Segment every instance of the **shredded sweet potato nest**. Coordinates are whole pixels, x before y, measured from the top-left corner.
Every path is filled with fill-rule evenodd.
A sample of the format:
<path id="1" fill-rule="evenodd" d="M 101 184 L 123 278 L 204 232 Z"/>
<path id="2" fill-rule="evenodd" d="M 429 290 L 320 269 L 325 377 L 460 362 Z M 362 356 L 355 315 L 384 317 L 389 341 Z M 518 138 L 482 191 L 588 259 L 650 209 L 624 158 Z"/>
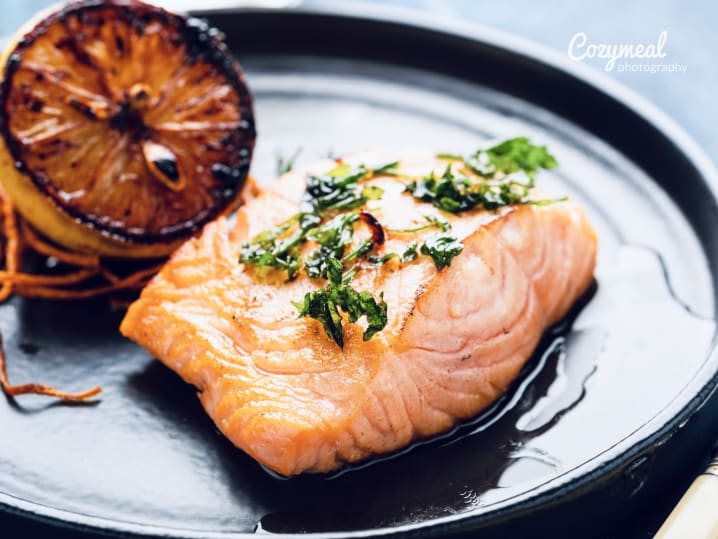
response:
<path id="1" fill-rule="evenodd" d="M 59 247 L 45 239 L 17 214 L 13 202 L 0 187 L 0 258 L 2 262 L 0 272 L 0 303 L 5 302 L 14 294 L 30 298 L 40 298 L 62 300 L 85 299 L 100 296 L 108 296 L 113 306 L 122 307 L 128 303 L 127 298 L 116 295 L 125 292 L 137 292 L 158 272 L 165 260 L 153 260 L 125 275 L 117 275 L 102 258 L 95 255 L 72 252 Z M 102 391 L 99 387 L 76 393 L 61 391 L 46 385 L 35 383 L 14 385 L 8 380 L 6 359 L 0 334 L 0 385 L 6 395 L 37 394 L 46 395 L 69 401 L 81 401 L 94 397 Z M 46 274 L 30 272 L 23 267 L 23 260 L 27 254 L 34 254 L 68 269 L 58 274 Z"/>

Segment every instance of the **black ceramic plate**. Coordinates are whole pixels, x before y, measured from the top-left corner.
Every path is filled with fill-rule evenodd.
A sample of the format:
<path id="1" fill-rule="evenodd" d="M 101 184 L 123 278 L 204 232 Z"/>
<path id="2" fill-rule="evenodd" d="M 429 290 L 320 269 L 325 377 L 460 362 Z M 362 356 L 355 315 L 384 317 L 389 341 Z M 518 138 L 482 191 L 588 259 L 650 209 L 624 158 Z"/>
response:
<path id="1" fill-rule="evenodd" d="M 651 106 L 607 81 L 519 40 L 484 29 L 463 29 L 423 19 L 296 9 L 231 11 L 204 14 L 223 29 L 246 70 L 256 99 L 259 139 L 253 172 L 265 181 L 273 176 L 277 152 L 287 157 L 300 147 L 299 163 L 368 146 L 396 149 L 421 147 L 436 151 L 468 151 L 490 138 L 524 134 L 549 145 L 562 164 L 558 170 L 541 176 L 541 185 L 557 194 L 567 194 L 585 205 L 601 237 L 596 289 L 572 321 L 549 336 L 509 395 L 478 420 L 445 437 L 390 458 L 332 476 L 284 480 L 273 477 L 220 436 L 202 410 L 192 388 L 117 333 L 120 314 L 109 312 L 100 302 L 67 304 L 15 299 L 0 309 L 0 320 L 15 381 L 40 380 L 73 390 L 99 383 L 106 392 L 96 405 L 68 406 L 32 396 L 0 405 L 0 503 L 9 510 L 58 522 L 120 533 L 188 537 L 237 537 L 252 533 L 317 532 L 326 537 L 384 535 L 419 530 L 428 535 L 524 522 L 527 527 L 559 508 L 561 519 L 593 518 L 590 506 L 612 514 L 670 473 L 671 448 L 690 439 L 693 456 L 700 456 L 711 440 L 684 435 L 716 384 L 718 357 L 713 351 L 718 245 L 717 179 L 711 165 L 679 129 Z"/>

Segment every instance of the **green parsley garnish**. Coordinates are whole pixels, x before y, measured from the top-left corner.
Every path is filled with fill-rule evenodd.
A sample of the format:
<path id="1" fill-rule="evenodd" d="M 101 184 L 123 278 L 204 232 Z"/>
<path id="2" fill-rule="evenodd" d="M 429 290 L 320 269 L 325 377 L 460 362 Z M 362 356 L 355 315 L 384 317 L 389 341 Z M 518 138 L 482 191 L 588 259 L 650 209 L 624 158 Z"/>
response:
<path id="1" fill-rule="evenodd" d="M 353 224 L 360 218 L 356 212 L 340 214 L 316 228 L 311 229 L 306 235 L 307 238 L 316 241 L 320 247 L 308 255 L 305 261 L 305 268 L 307 275 L 311 278 L 326 278 L 327 260 L 332 258 L 339 259 L 343 257 L 346 246 L 351 243 L 354 232 Z"/>
<path id="2" fill-rule="evenodd" d="M 298 311 L 300 317 L 308 316 L 321 322 L 326 334 L 342 348 L 344 343 L 343 328 L 343 319 L 339 309 L 347 314 L 351 323 L 355 323 L 362 317 L 366 317 L 367 327 L 363 334 L 364 342 L 370 339 L 387 325 L 387 305 L 380 293 L 378 302 L 369 291 L 356 292 L 349 284 L 353 276 L 352 272 L 343 273 L 341 261 L 331 258 L 327 261 L 327 274 L 328 282 L 325 287 L 306 293 L 303 302 L 292 302 Z"/>
<path id="3" fill-rule="evenodd" d="M 342 262 L 348 262 L 362 257 L 366 255 L 374 249 L 374 243 L 370 238 L 361 242 L 353 251 L 346 255 L 342 258 Z"/>
<path id="4" fill-rule="evenodd" d="M 524 173 L 533 181 L 536 172 L 540 169 L 552 169 L 558 166 L 556 159 L 549 153 L 546 147 L 533 145 L 527 137 L 519 137 L 506 140 L 486 150 L 480 150 L 464 159 L 466 165 L 477 174 L 487 177 L 493 177 L 498 173 L 509 174 L 520 171 Z"/>
<path id="5" fill-rule="evenodd" d="M 412 241 L 407 247 L 401 257 L 402 262 L 409 262 L 413 261 L 419 256 L 417 251 L 418 245 L 416 241 Z"/>
<path id="6" fill-rule="evenodd" d="M 416 241 L 412 241 L 407 247 L 401 256 L 394 252 L 388 253 L 380 257 L 378 256 L 369 256 L 368 261 L 373 265 L 378 267 L 393 259 L 399 257 L 402 263 L 406 263 L 414 261 L 418 256 L 418 245 Z"/>
<path id="7" fill-rule="evenodd" d="M 301 261 L 299 257 L 299 249 L 304 240 L 302 230 L 289 234 L 292 227 L 297 221 L 297 215 L 274 228 L 263 232 L 252 238 L 251 242 L 247 242 L 242 246 L 239 259 L 241 263 L 250 264 L 259 267 L 265 267 L 286 270 L 290 281 L 294 279 L 301 268 Z"/>
<path id="8" fill-rule="evenodd" d="M 361 180 L 368 179 L 373 172 L 362 165 L 358 167 L 351 167 L 346 164 L 339 164 L 333 169 L 323 175 L 311 175 L 307 178 L 305 194 L 303 198 L 302 211 L 306 213 L 323 213 L 330 210 L 342 211 L 355 209 L 365 204 L 370 200 L 379 200 L 383 194 L 383 190 L 375 186 L 369 186 L 362 189 L 358 184 Z"/>
<path id="9" fill-rule="evenodd" d="M 525 202 L 532 186 L 530 182 L 524 182 L 520 179 L 505 181 L 477 181 L 472 177 L 453 173 L 451 167 L 447 166 L 446 170 L 440 178 L 435 178 L 433 174 L 426 177 L 419 181 L 408 183 L 405 189 L 416 198 L 425 202 L 429 202 L 442 210 L 453 213 L 458 213 L 479 207 L 489 210 L 497 209 L 502 206 Z"/>
<path id="10" fill-rule="evenodd" d="M 383 190 L 376 186 L 360 186 L 361 181 L 394 168 L 396 164 L 390 164 L 371 170 L 364 166 L 354 167 L 341 163 L 325 175 L 309 175 L 302 203 L 301 212 L 283 223 L 256 236 L 242 246 L 239 259 L 241 263 L 262 267 L 286 270 L 288 280 L 294 279 L 302 268 L 310 278 L 324 278 L 329 280 L 327 287 L 308 293 L 301 304 L 295 303 L 301 316 L 310 316 L 321 321 L 326 332 L 338 345 L 343 346 L 342 321 L 339 309 L 347 313 L 352 324 L 365 315 L 368 325 L 363 338 L 369 339 L 386 325 L 386 305 L 380 294 L 378 302 L 369 292 L 357 292 L 349 284 L 358 270 L 357 266 L 343 273 L 344 264 L 368 256 L 377 242 L 383 243 L 383 228 L 369 212 L 353 211 L 369 202 L 382 198 Z M 363 240 L 350 252 L 346 253 L 348 247 L 353 244 L 354 224 L 360 220 L 366 223 L 371 232 L 371 238 Z M 303 245 L 309 241 L 315 242 L 318 246 L 302 260 L 300 253 Z"/>
<path id="11" fill-rule="evenodd" d="M 439 271 L 445 267 L 450 266 L 452 259 L 463 251 L 463 245 L 456 237 L 447 233 L 428 237 L 422 245 L 420 250 L 422 254 L 429 256 L 432 258 Z"/>
<path id="12" fill-rule="evenodd" d="M 440 216 L 425 215 L 424 218 L 427 224 L 417 226 L 412 228 L 398 229 L 388 229 L 392 232 L 399 233 L 412 233 L 422 231 L 430 228 L 435 227 L 444 232 L 445 232 L 451 229 L 450 223 Z"/>
<path id="13" fill-rule="evenodd" d="M 361 184 L 365 180 L 381 175 L 410 180 L 404 189 L 421 201 L 428 202 L 444 211 L 456 213 L 477 208 L 492 210 L 511 204 L 547 204 L 557 201 L 529 199 L 537 170 L 554 168 L 558 164 L 545 147 L 532 145 L 527 137 L 517 137 L 466 156 L 439 153 L 439 158 L 451 162 L 440 177 L 432 173 L 423 178 L 402 174 L 396 161 L 369 168 L 364 165 L 354 166 L 341 162 L 324 174 L 308 175 L 299 213 L 277 226 L 254 237 L 241 247 L 240 262 L 260 268 L 271 268 L 286 271 L 288 280 L 294 279 L 303 268 L 309 278 L 327 280 L 326 286 L 307 293 L 302 302 L 293 302 L 301 317 L 311 317 L 321 322 L 326 334 L 341 347 L 344 343 L 343 328 L 344 314 L 352 324 L 365 317 L 367 325 L 363 340 L 368 340 L 387 325 L 387 305 L 381 292 L 376 298 L 368 291 L 357 292 L 350 284 L 365 260 L 376 268 L 396 258 L 403 264 L 412 262 L 422 255 L 430 257 L 439 271 L 448 266 L 463 249 L 463 245 L 451 232 L 451 224 L 441 216 L 424 215 L 425 223 L 412 228 L 388 230 L 397 233 L 414 233 L 434 228 L 439 232 L 426 238 L 419 248 L 418 241 L 409 242 L 403 253 L 372 254 L 375 248 L 385 243 L 385 228 L 371 213 L 361 208 L 371 201 L 381 199 L 385 191 L 378 186 Z M 356 222 L 364 223 L 372 233 L 370 237 L 357 241 L 354 236 Z M 298 151 L 288 160 L 278 160 L 278 173 L 290 171 Z M 307 242 L 314 242 L 317 246 L 304 258 L 300 253 Z"/>
<path id="14" fill-rule="evenodd" d="M 377 166 L 372 170 L 373 176 L 384 175 L 396 175 L 398 172 L 399 161 L 395 161 Z"/>
<path id="15" fill-rule="evenodd" d="M 296 161 L 300 154 L 303 148 L 298 147 L 293 153 L 286 157 L 282 153 L 276 152 L 276 173 L 278 177 L 292 170 Z"/>
<path id="16" fill-rule="evenodd" d="M 490 148 L 478 151 L 464 158 L 451 154 L 439 154 L 440 158 L 452 161 L 461 161 L 471 174 L 454 172 L 449 164 L 441 177 L 437 178 L 433 173 L 422 179 L 413 181 L 407 184 L 406 189 L 417 199 L 428 202 L 445 211 L 455 213 L 471 210 L 478 207 L 489 210 L 494 210 L 505 205 L 535 203 L 529 199 L 530 192 L 534 185 L 535 172 L 540 169 L 550 169 L 558 166 L 555 158 L 549 154 L 545 146 L 534 146 L 525 136 L 507 140 Z"/>
<path id="17" fill-rule="evenodd" d="M 294 279 L 303 266 L 311 278 L 326 277 L 326 259 L 330 257 L 343 258 L 345 247 L 352 241 L 354 223 L 360 216 L 354 212 L 349 214 L 341 213 L 360 207 L 370 200 L 380 199 L 384 191 L 376 186 L 360 187 L 359 182 L 372 176 L 373 172 L 364 166 L 354 167 L 344 164 L 340 164 L 322 176 L 312 175 L 307 178 L 307 184 L 300 213 L 284 223 L 253 238 L 242 246 L 239 261 L 253 266 L 286 270 L 288 280 Z M 308 256 L 306 261 L 302 261 L 299 252 L 308 239 L 319 243 L 319 248 Z"/>
<path id="18" fill-rule="evenodd" d="M 369 262 L 376 267 L 382 266 L 382 265 L 395 258 L 399 256 L 397 253 L 390 252 L 382 256 L 378 256 L 374 255 L 368 257 Z"/>

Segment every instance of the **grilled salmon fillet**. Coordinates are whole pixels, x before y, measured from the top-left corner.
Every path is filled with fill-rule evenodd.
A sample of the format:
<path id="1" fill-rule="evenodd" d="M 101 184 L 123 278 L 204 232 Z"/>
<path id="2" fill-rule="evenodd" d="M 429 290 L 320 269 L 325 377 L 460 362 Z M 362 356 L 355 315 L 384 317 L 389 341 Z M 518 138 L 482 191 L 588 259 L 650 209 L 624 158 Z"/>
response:
<path id="1" fill-rule="evenodd" d="M 402 448 L 413 441 L 440 433 L 486 408 L 506 390 L 534 350 L 544 331 L 563 317 L 592 281 L 598 239 L 580 206 L 567 200 L 544 205 L 509 205 L 490 212 L 479 209 L 451 215 L 407 195 L 401 178 L 378 175 L 366 183 L 383 188 L 383 198 L 369 202 L 367 208 L 388 233 L 376 253 L 403 252 L 412 241 L 420 241 L 436 231 L 396 232 L 425 221 L 426 216 L 444 216 L 464 249 L 441 271 L 427 255 L 405 264 L 395 260 L 357 272 L 352 284 L 357 290 L 381 291 L 387 306 L 387 327 L 364 341 L 362 323 L 345 324 L 343 348 L 331 339 L 317 319 L 297 316 L 295 302 L 324 284 L 301 273 L 292 281 L 260 277 L 237 259 L 243 242 L 297 213 L 308 173 L 323 173 L 335 164 L 327 159 L 299 171 L 287 173 L 240 209 L 232 231 L 224 217 L 207 225 L 202 234 L 183 245 L 128 310 L 120 329 L 199 390 L 200 401 L 220 430 L 237 446 L 272 470 L 287 476 L 308 472 L 328 472 L 350 463 Z M 447 165 L 425 156 L 410 156 L 402 160 L 403 170 L 422 172 Z M 355 164 L 382 159 L 371 151 L 344 160 Z"/>

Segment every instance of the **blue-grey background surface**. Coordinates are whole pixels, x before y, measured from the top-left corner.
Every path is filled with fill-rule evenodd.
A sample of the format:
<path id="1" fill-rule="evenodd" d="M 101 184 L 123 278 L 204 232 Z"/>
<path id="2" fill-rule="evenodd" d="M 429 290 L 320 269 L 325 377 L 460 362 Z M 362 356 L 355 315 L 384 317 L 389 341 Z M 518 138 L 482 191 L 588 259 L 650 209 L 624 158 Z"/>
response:
<path id="1" fill-rule="evenodd" d="M 662 31 L 668 32 L 665 47 L 666 56 L 660 63 L 675 63 L 687 66 L 686 71 L 669 73 L 619 72 L 617 68 L 606 74 L 629 87 L 664 110 L 698 141 L 714 162 L 718 162 L 718 61 L 714 58 L 718 47 L 718 3 L 711 0 L 642 0 L 630 2 L 615 0 L 596 2 L 560 0 L 491 0 L 394 0 L 390 1 L 366 0 L 367 4 L 394 5 L 483 24 L 522 36 L 566 54 L 570 40 L 578 32 L 586 33 L 590 43 L 655 43 Z M 656 493 L 655 509 L 649 514 L 634 515 L 630 522 L 617 523 L 613 538 L 651 537 L 690 481 L 689 476 L 682 482 L 672 485 L 664 492 Z M 37 10 L 54 2 L 50 0 L 0 0 L 0 36 L 11 34 Z M 0 537 L 43 537 L 49 534 L 58 539 L 85 537 L 74 534 L 60 535 L 37 525 L 12 518 L 0 517 Z M 192 0 L 163 0 L 163 6 L 181 8 L 191 4 Z M 604 71 L 605 60 L 596 59 L 583 61 L 596 69 Z M 196 4 L 207 7 L 213 0 L 196 0 Z M 697 471 L 703 463 L 695 463 Z"/>

